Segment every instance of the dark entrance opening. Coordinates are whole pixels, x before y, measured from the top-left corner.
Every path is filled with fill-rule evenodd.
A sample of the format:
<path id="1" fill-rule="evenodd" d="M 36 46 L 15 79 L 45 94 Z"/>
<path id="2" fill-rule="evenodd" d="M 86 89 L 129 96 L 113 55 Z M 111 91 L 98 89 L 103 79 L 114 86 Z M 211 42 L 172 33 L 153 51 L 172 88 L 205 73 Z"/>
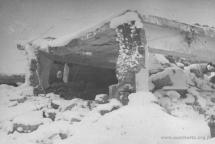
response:
<path id="1" fill-rule="evenodd" d="M 56 61 L 53 64 L 50 72 L 49 81 L 50 87 L 45 91 L 49 92 L 53 92 L 60 95 L 62 97 L 66 99 L 71 99 L 75 97 L 84 99 L 91 100 L 95 98 L 96 94 L 108 94 L 109 90 L 109 86 L 118 82 L 116 76 L 116 74 L 115 69 L 111 69 L 96 67 L 81 65 L 72 63 L 68 63 L 69 68 L 69 72 L 68 83 L 64 83 L 63 80 L 64 63 Z"/>

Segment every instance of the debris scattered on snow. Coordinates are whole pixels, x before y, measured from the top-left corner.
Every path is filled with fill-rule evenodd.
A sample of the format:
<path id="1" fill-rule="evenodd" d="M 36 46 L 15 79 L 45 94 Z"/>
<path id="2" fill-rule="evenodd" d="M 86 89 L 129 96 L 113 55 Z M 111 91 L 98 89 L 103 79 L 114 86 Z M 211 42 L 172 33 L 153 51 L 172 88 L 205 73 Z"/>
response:
<path id="1" fill-rule="evenodd" d="M 109 98 L 110 97 L 106 94 L 98 94 L 97 96 L 96 94 L 95 100 L 97 103 L 102 104 L 107 103 Z"/>
<path id="2" fill-rule="evenodd" d="M 103 115 L 107 113 L 117 109 L 121 107 L 123 105 L 116 99 L 111 99 L 109 103 L 103 104 L 100 105 L 95 108 L 95 111 L 99 112 L 102 116 Z"/>

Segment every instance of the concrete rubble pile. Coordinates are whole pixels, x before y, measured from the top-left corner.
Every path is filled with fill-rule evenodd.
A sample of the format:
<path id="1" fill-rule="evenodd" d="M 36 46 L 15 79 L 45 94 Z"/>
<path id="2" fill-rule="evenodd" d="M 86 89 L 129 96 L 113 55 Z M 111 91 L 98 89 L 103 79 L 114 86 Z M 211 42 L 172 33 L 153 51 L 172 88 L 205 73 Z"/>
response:
<path id="1" fill-rule="evenodd" d="M 57 141 L 65 140 L 77 132 L 77 127 L 82 120 L 87 121 L 93 121 L 104 116 L 108 113 L 110 113 L 128 104 L 119 99 L 111 98 L 106 94 L 102 93 L 94 96 L 95 98 L 91 100 L 85 100 L 78 98 L 74 98 L 67 100 L 54 93 L 40 94 L 35 97 L 32 92 L 31 88 L 24 85 L 17 87 L 2 85 L 0 86 L 1 92 L 1 112 L 0 127 L 1 135 L 6 138 L 1 139 L 1 143 L 7 143 L 11 142 L 22 143 L 26 142 L 37 143 L 50 143 Z M 194 119 L 202 119 L 207 123 L 215 111 L 214 84 L 210 82 L 210 76 L 205 75 L 205 77 L 199 78 L 189 71 L 188 72 L 184 62 L 179 65 L 177 61 L 172 63 L 165 56 L 157 55 L 153 55 L 154 62 L 150 71 L 149 86 L 151 92 L 157 97 L 157 102 L 165 111 L 167 113 L 175 117 Z M 88 120 L 84 120 L 86 116 Z"/>

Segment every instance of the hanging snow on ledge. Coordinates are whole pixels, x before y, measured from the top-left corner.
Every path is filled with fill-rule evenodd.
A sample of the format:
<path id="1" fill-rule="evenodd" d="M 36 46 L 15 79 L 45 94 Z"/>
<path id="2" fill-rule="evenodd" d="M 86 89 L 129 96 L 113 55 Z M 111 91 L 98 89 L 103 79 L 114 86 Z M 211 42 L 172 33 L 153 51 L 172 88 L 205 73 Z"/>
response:
<path id="1" fill-rule="evenodd" d="M 138 12 L 132 11 L 130 11 L 118 17 L 115 17 L 115 18 L 111 20 L 110 27 L 114 29 L 118 26 L 123 24 L 126 23 L 130 23 L 131 21 L 135 21 L 135 24 L 136 28 L 143 28 L 143 23 L 142 23 L 140 18 L 137 13 Z"/>

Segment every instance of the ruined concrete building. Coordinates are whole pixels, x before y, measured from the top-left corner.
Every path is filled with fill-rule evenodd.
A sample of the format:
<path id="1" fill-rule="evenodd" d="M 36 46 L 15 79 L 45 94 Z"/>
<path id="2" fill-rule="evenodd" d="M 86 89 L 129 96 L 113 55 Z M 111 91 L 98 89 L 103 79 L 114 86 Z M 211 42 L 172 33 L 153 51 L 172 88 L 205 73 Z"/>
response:
<path id="1" fill-rule="evenodd" d="M 81 31 L 80 33 L 68 35 L 64 37 L 56 38 L 50 37 L 25 43 L 26 44 L 18 44 L 18 49 L 25 51 L 28 61 L 28 72 L 26 72 L 26 83 L 29 85 L 34 87 L 38 92 L 53 91 L 60 85 L 54 85 L 60 81 L 68 88 L 73 87 L 84 93 L 85 89 L 97 89 L 93 93 L 93 95 L 99 93 L 110 93 L 111 97 L 118 94 L 121 87 L 125 86 L 131 91 L 148 90 L 148 71 L 150 71 L 148 53 L 160 53 L 166 55 L 172 55 L 192 59 L 215 62 L 215 30 L 212 28 L 186 24 L 154 16 L 140 14 L 136 11 L 128 10 L 103 22 L 85 31 Z"/>

